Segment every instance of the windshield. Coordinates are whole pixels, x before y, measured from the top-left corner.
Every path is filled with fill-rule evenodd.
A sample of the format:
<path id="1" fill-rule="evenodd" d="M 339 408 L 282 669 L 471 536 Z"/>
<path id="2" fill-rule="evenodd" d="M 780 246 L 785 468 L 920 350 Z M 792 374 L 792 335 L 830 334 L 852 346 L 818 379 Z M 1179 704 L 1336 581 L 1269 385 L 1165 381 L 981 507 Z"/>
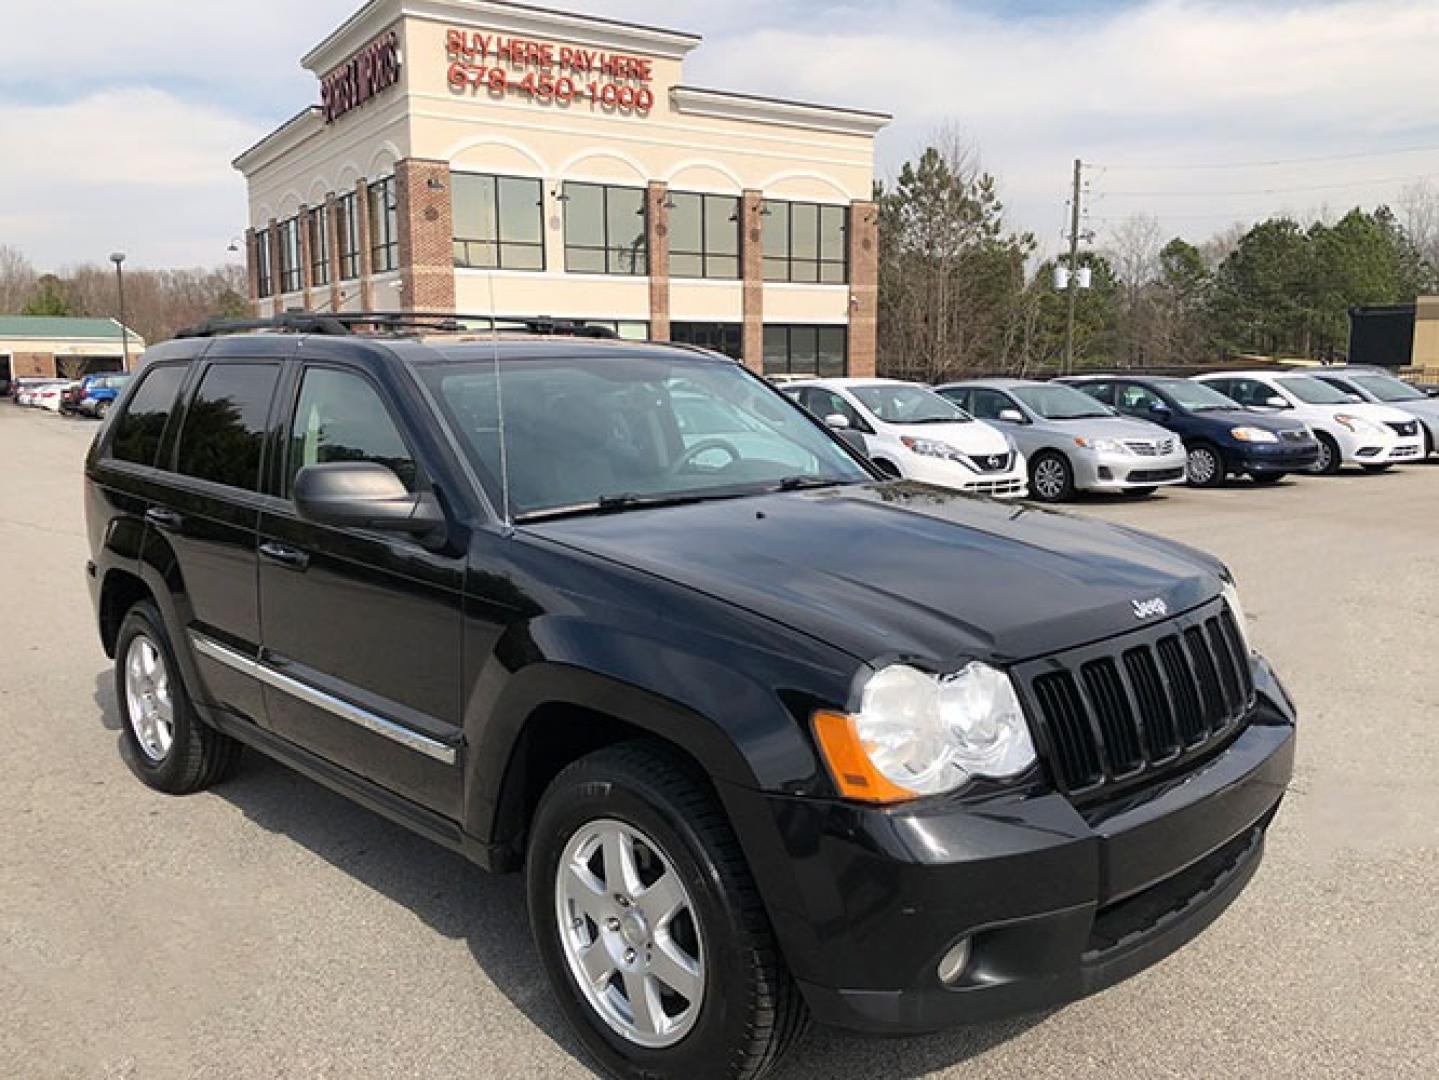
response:
<path id="1" fill-rule="evenodd" d="M 498 380 L 493 360 L 418 367 L 495 505 L 508 508 L 512 519 L 621 509 L 655 503 L 729 497 L 800 487 L 866 481 L 872 478 L 828 432 L 770 386 L 733 364 L 655 356 L 608 355 L 500 361 Z"/>
<path id="2" fill-rule="evenodd" d="M 1376 373 L 1367 374 L 1353 374 L 1348 376 L 1349 380 L 1382 402 L 1399 402 L 1427 400 L 1427 395 L 1393 376 Z"/>
<path id="3" fill-rule="evenodd" d="M 1059 421 L 1100 418 L 1114 416 L 1113 412 L 1086 394 L 1062 385 L 1011 387 L 1009 392 L 1033 412 L 1044 419 Z"/>
<path id="4" fill-rule="evenodd" d="M 1203 384 L 1187 380 L 1180 379 L 1162 384 L 1164 391 L 1180 406 L 1190 411 L 1237 410 L 1243 409 L 1240 404 L 1216 390 Z"/>
<path id="5" fill-rule="evenodd" d="M 882 421 L 897 424 L 953 423 L 970 422 L 972 418 L 960 408 L 928 388 L 906 384 L 873 384 L 848 387 L 849 391 L 872 413 Z"/>
<path id="6" fill-rule="evenodd" d="M 1282 386 L 1301 401 L 1310 404 L 1324 405 L 1337 404 L 1350 404 L 1350 397 L 1345 392 L 1311 376 L 1284 376 L 1275 380 Z"/>

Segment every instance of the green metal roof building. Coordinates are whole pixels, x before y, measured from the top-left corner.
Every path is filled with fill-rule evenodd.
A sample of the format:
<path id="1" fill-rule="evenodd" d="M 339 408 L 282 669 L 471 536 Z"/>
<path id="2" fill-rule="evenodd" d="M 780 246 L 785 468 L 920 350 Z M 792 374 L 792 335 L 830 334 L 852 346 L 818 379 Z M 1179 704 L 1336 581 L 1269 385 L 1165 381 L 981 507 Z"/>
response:
<path id="1" fill-rule="evenodd" d="M 132 331 L 128 331 L 128 356 L 122 324 L 109 318 L 0 315 L 0 382 L 26 377 L 77 377 L 91 372 L 132 369 L 146 342 Z"/>

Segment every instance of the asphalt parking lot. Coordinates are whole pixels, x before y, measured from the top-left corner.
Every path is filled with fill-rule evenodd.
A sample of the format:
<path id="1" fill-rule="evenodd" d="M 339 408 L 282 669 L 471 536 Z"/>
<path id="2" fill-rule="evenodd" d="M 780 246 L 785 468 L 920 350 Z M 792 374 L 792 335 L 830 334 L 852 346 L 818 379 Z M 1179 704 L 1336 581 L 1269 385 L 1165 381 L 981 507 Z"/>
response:
<path id="1" fill-rule="evenodd" d="M 254 754 L 235 778 L 211 792 L 176 801 L 135 782 L 116 753 L 118 719 L 109 666 L 99 647 L 82 571 L 87 552 L 80 503 L 82 457 L 96 426 L 10 406 L 0 403 L 0 1043 L 0 1075 L 30 1078 L 577 1077 L 592 1075 L 551 1000 L 528 934 L 519 877 L 495 878 Z M 1170 535 L 1219 554 L 1237 573 L 1257 644 L 1272 658 L 1303 713 L 1298 770 L 1257 879 L 1226 916 L 1188 948 L 1132 981 L 1046 1017 L 916 1039 L 874 1042 L 816 1029 L 794 1053 L 781 1080 L 944 1077 L 1431 1077 L 1439 1075 L 1439 573 L 1439 464 L 1383 474 L 1304 479 L 1267 489 L 1174 490 L 1148 502 L 1085 501 L 1077 511 Z"/>

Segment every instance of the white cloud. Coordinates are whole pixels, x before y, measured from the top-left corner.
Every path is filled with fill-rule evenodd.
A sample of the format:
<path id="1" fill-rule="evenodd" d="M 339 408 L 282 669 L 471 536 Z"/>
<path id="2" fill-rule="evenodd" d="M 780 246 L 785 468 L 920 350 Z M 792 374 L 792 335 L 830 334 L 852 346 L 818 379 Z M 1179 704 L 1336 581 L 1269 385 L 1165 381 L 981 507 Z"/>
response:
<path id="1" fill-rule="evenodd" d="M 1182 164 L 1275 159 L 1439 145 L 1439 122 L 1433 118 L 1433 57 L 1439 54 L 1439 6 L 1432 0 L 1288 0 L 1284 3 L 1190 0 L 1049 4 L 1050 14 L 1018 17 L 1001 1 L 896 0 L 883 4 L 836 0 L 537 0 L 577 10 L 700 32 L 707 41 L 690 59 L 689 81 L 718 87 L 881 109 L 897 118 L 881 141 L 881 172 L 889 172 L 941 124 L 951 123 L 974 137 L 1016 220 L 1053 247 L 1061 229 L 1070 163 L 1076 155 L 1109 167 L 1092 171 L 1094 227 L 1136 211 L 1155 212 L 1168 230 L 1202 238 L 1235 218 L 1392 199 L 1408 176 L 1439 173 L 1439 151 L 1260 169 L 1188 170 Z M 356 8 L 361 0 L 250 0 L 242 9 L 205 0 L 7 0 L 0 62 L 0 240 L 21 245 L 45 266 L 94 257 L 119 245 L 145 263 L 214 261 L 242 223 L 242 184 L 228 165 L 234 154 L 314 98 L 313 79 L 297 65 L 299 57 Z"/>

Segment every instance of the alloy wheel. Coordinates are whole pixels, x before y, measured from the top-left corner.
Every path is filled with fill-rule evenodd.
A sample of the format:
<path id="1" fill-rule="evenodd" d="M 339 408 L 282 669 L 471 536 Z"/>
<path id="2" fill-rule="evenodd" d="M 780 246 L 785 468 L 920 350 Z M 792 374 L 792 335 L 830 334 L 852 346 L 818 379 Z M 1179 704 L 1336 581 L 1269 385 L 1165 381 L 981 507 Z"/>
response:
<path id="1" fill-rule="evenodd" d="M 1055 458 L 1047 457 L 1035 464 L 1033 474 L 1033 486 L 1040 498 L 1050 502 L 1063 496 L 1067 481 L 1065 466 Z"/>
<path id="2" fill-rule="evenodd" d="M 131 640 L 126 656 L 124 670 L 124 685 L 129 724 L 143 753 L 153 762 L 163 762 L 173 745 L 175 729 L 173 704 L 167 667 L 163 653 L 149 637 L 139 633 Z"/>
<path id="3" fill-rule="evenodd" d="M 1214 482 L 1218 468 L 1218 462 L 1213 452 L 1201 447 L 1190 451 L 1188 455 L 1187 468 L 1190 482 L 1197 485 L 1206 485 Z"/>
<path id="4" fill-rule="evenodd" d="M 555 906 L 562 951 L 586 1001 L 613 1032 L 630 1042 L 650 1049 L 662 1049 L 680 1042 L 694 1026 L 703 1002 L 706 977 L 703 945 L 695 905 L 673 864 L 654 841 L 632 826 L 610 818 L 588 822 L 572 836 L 558 865 L 555 883 Z"/>

